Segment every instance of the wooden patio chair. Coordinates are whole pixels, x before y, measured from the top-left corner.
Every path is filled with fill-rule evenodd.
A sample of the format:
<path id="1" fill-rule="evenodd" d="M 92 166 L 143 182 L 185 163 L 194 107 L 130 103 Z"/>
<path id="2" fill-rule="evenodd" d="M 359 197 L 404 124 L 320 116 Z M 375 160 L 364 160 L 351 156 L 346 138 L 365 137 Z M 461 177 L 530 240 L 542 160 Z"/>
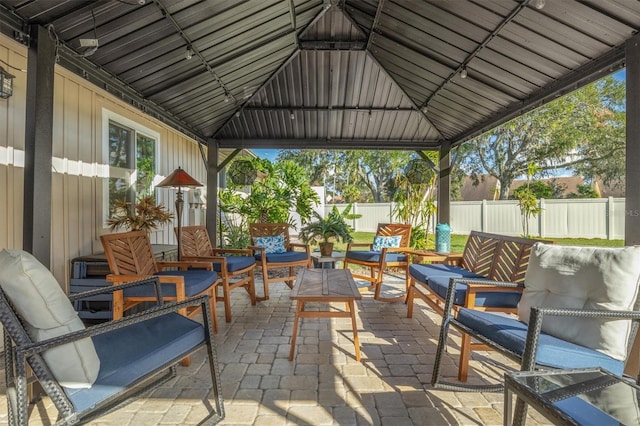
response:
<path id="1" fill-rule="evenodd" d="M 404 271 L 406 291 L 409 289 L 409 276 L 408 272 L 409 256 L 405 253 L 410 250 L 411 225 L 394 223 L 390 224 L 380 223 L 373 243 L 352 243 L 348 245 L 344 261 L 344 268 L 348 268 L 350 264 L 369 269 L 369 275 L 364 275 L 357 273 L 353 273 L 353 277 L 371 282 L 369 289 L 375 289 L 374 299 L 387 302 L 397 302 L 405 299 L 406 295 L 394 297 L 381 297 L 380 293 L 385 269 L 389 267 L 399 268 Z M 363 247 L 367 250 L 353 250 Z"/>
<path id="2" fill-rule="evenodd" d="M 107 277 L 107 281 L 118 284 L 139 280 L 151 276 L 157 276 L 162 284 L 162 298 L 167 301 L 181 301 L 189 297 L 197 296 L 205 294 L 209 296 L 211 301 L 210 305 L 214 331 L 217 333 L 216 298 L 215 286 L 221 281 L 210 262 L 157 262 L 153 253 L 148 234 L 144 231 L 131 231 L 122 233 L 106 234 L 100 237 L 111 272 Z M 141 303 L 155 300 L 155 293 L 150 286 L 114 292 L 113 297 L 113 319 L 121 319 L 125 311 Z M 194 317 L 199 311 L 199 307 L 183 308 L 180 313 L 188 317 Z M 167 267 L 174 270 L 165 270 Z"/>
<path id="3" fill-rule="evenodd" d="M 232 317 L 231 313 L 230 290 L 237 288 L 243 288 L 248 292 L 252 305 L 256 305 L 254 272 L 256 261 L 249 249 L 213 249 L 207 230 L 205 226 L 198 225 L 182 227 L 181 236 L 181 260 L 186 261 L 203 261 L 212 262 L 214 271 L 219 274 L 221 281 L 217 287 L 221 287 L 223 296 L 215 295 L 218 301 L 222 300 L 224 304 L 226 322 L 230 322 Z M 176 237 L 178 233 L 175 228 Z"/>
<path id="4" fill-rule="evenodd" d="M 223 402 L 219 378 L 219 371 L 214 347 L 209 296 L 202 296 L 180 302 L 162 304 L 159 296 L 160 284 L 157 277 L 116 286 L 102 287 L 96 290 L 75 294 L 68 298 L 50 271 L 29 254 L 20 250 L 5 250 L 0 253 L 0 322 L 4 329 L 4 347 L 8 425 L 25 426 L 29 423 L 28 383 L 37 381 L 58 411 L 57 425 L 83 424 L 126 404 L 143 393 L 154 389 L 176 376 L 177 362 L 205 346 L 212 387 L 211 396 L 203 399 L 205 423 L 214 424 L 224 418 Z M 103 294 L 134 290 L 141 287 L 150 287 L 159 293 L 154 307 L 140 313 L 86 328 L 73 308 L 72 301 Z M 202 322 L 197 322 L 178 314 L 177 310 L 199 306 L 203 314 Z"/>
<path id="5" fill-rule="evenodd" d="M 252 245 L 249 247 L 253 252 L 255 257 L 262 269 L 264 290 L 264 297 L 260 300 L 265 300 L 269 298 L 269 284 L 273 282 L 278 282 L 283 281 L 292 289 L 296 276 L 293 269 L 296 267 L 310 267 L 311 261 L 309 244 L 291 243 L 289 233 L 289 225 L 286 223 L 254 223 L 249 225 Z M 288 268 L 288 275 L 270 277 L 269 272 L 277 269 Z"/>

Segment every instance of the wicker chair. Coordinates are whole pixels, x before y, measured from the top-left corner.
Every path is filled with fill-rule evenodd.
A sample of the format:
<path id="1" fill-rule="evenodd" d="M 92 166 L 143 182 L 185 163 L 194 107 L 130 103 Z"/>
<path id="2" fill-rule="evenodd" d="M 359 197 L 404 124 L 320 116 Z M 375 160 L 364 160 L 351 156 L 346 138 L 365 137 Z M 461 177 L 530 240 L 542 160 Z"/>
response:
<path id="1" fill-rule="evenodd" d="M 305 244 L 293 243 L 290 241 L 289 230 L 289 225 L 285 223 L 254 223 L 249 225 L 252 244 L 249 248 L 253 251 L 255 257 L 262 269 L 264 290 L 264 297 L 258 299 L 262 300 L 269 299 L 269 283 L 284 281 L 291 288 L 296 277 L 294 273 L 294 267 L 310 267 L 311 259 L 309 246 Z M 270 277 L 269 272 L 274 270 L 288 268 L 288 275 Z M 276 242 L 276 245 L 272 245 L 271 242 Z"/>
<path id="2" fill-rule="evenodd" d="M 374 299 L 387 302 L 395 302 L 404 300 L 406 295 L 394 297 L 381 297 L 380 293 L 385 269 L 389 267 L 400 268 L 405 272 L 406 289 L 409 290 L 409 276 L 408 271 L 409 257 L 404 253 L 410 249 L 411 224 L 379 224 L 373 244 L 365 243 L 352 243 L 348 245 L 344 261 L 344 268 L 348 268 L 349 264 L 370 269 L 369 276 L 356 273 L 352 277 L 371 282 L 371 287 L 375 290 Z M 367 250 L 353 250 L 363 247 Z"/>
<path id="3" fill-rule="evenodd" d="M 232 317 L 231 313 L 230 290 L 237 288 L 243 288 L 248 292 L 252 305 L 256 304 L 254 272 L 256 262 L 250 249 L 213 249 L 208 233 L 205 226 L 184 226 L 181 232 L 182 239 L 181 244 L 181 260 L 186 261 L 212 262 L 214 270 L 221 276 L 221 283 L 217 286 L 222 288 L 223 296 L 216 295 L 218 301 L 222 300 L 224 304 L 226 322 L 230 322 Z"/>
<path id="4" fill-rule="evenodd" d="M 623 374 L 640 320 L 640 301 L 638 297 L 638 285 L 640 278 L 640 246 L 619 248 L 575 247 L 536 243 L 532 248 L 524 283 L 524 289 L 518 308 L 518 317 L 461 307 L 454 316 L 454 302 L 457 286 L 461 284 L 499 287 L 504 289 L 517 288 L 523 284 L 464 278 L 451 278 L 445 303 L 444 312 L 432 376 L 432 385 L 437 388 L 459 391 L 496 391 L 502 389 L 502 385 L 475 385 L 442 381 L 441 364 L 448 342 L 449 328 L 453 328 L 519 363 L 523 372 L 537 369 L 571 369 L 600 367 L 618 375 Z M 524 424 L 526 405 L 518 398 L 513 424 Z"/>
<path id="5" fill-rule="evenodd" d="M 9 425 L 29 425 L 28 383 L 37 380 L 59 413 L 56 425 L 67 425 L 85 423 L 124 405 L 143 393 L 155 388 L 176 376 L 177 362 L 205 346 L 212 384 L 212 395 L 203 401 L 207 415 L 203 422 L 214 424 L 224 418 L 223 401 L 220 387 L 218 366 L 214 347 L 209 297 L 203 296 L 179 302 L 163 304 L 160 298 L 156 297 L 156 306 L 135 315 L 85 328 L 72 307 L 71 301 L 108 293 L 126 291 L 149 286 L 160 294 L 160 284 L 157 277 L 116 286 L 102 287 L 96 290 L 75 294 L 68 299 L 51 273 L 29 254 L 18 250 L 0 252 L 0 262 L 3 266 L 0 276 L 0 322 L 4 327 L 5 368 Z M 178 314 L 177 310 L 200 306 L 203 316 L 202 324 Z"/>
<path id="6" fill-rule="evenodd" d="M 210 262 L 157 262 L 153 253 L 148 234 L 144 231 L 131 231 L 123 233 L 107 234 L 100 237 L 111 272 L 107 277 L 108 281 L 118 284 L 137 280 L 151 276 L 158 276 L 162 285 L 162 291 L 163 299 L 169 301 L 181 301 L 189 297 L 205 294 L 209 296 L 211 301 L 210 307 L 214 330 L 217 334 L 216 300 L 215 287 L 221 281 Z M 125 311 L 143 302 L 155 301 L 155 295 L 151 287 L 115 292 L 113 296 L 113 318 L 118 319 L 122 317 Z M 188 317 L 194 317 L 199 311 L 199 307 L 184 308 L 181 313 Z M 170 267 L 175 270 L 163 270 Z"/>

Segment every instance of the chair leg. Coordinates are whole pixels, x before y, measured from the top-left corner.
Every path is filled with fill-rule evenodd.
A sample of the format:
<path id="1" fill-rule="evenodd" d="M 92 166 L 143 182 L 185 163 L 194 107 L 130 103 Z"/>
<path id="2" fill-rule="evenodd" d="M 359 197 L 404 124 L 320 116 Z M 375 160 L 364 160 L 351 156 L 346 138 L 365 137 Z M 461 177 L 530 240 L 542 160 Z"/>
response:
<path id="1" fill-rule="evenodd" d="M 458 380 L 462 382 L 466 382 L 468 377 L 469 362 L 471 349 L 471 337 L 466 333 L 462 333 L 461 350 L 459 360 L 459 365 Z"/>
<path id="2" fill-rule="evenodd" d="M 413 281 L 411 281 L 412 285 L 408 288 L 407 293 L 406 303 L 407 305 L 407 318 L 412 318 L 413 313 L 414 297 L 414 286 Z"/>
<path id="3" fill-rule="evenodd" d="M 256 301 L 255 282 L 255 277 L 254 270 L 252 269 L 248 272 L 249 280 L 246 287 L 248 292 L 250 296 L 251 303 L 254 307 L 256 305 Z"/>
<path id="4" fill-rule="evenodd" d="M 231 322 L 231 307 L 230 292 L 228 279 L 226 276 L 222 284 L 224 308 L 225 310 L 225 321 L 227 322 Z"/>

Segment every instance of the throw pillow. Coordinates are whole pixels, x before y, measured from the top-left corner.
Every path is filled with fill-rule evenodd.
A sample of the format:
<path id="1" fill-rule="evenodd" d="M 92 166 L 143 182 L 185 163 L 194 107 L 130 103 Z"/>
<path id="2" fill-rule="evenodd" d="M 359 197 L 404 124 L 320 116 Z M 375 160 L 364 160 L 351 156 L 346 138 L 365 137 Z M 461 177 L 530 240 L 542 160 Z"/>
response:
<path id="1" fill-rule="evenodd" d="M 42 341 L 85 328 L 64 292 L 50 271 L 40 263 L 29 253 L 19 250 L 3 250 L 0 254 L 0 286 L 18 313 L 26 322 L 26 330 L 34 341 Z M 42 355 L 53 375 L 62 386 L 70 388 L 89 388 L 96 381 L 100 368 L 100 362 L 91 338 L 86 338 L 44 351 Z"/>
<path id="2" fill-rule="evenodd" d="M 372 250 L 375 251 L 382 251 L 383 248 L 387 248 L 400 247 L 401 240 L 401 236 L 376 236 L 373 243 Z"/>
<path id="3" fill-rule="evenodd" d="M 285 235 L 281 234 L 276 236 L 258 237 L 254 237 L 254 243 L 256 246 L 263 247 L 267 254 L 278 253 L 285 253 L 286 251 L 284 236 Z"/>
<path id="4" fill-rule="evenodd" d="M 530 318 L 530 307 L 535 306 L 553 308 L 595 309 L 632 311 L 636 301 L 640 276 L 640 246 L 619 248 L 559 246 L 540 243 L 535 243 L 532 249 L 528 267 L 525 277 L 525 287 L 518 309 L 518 313 L 521 320 L 528 323 Z M 549 316 L 544 319 L 542 328 L 545 332 L 566 340 L 601 352 L 615 359 L 624 360 L 626 356 L 627 344 L 631 328 L 630 320 L 606 320 L 591 318 L 575 318 L 559 316 Z"/>

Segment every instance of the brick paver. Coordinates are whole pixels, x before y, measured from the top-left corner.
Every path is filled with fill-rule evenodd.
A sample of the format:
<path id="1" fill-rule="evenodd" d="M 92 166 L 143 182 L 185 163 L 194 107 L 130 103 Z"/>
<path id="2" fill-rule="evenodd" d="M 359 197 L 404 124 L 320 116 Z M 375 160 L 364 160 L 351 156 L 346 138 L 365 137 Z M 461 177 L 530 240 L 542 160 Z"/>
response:
<path id="1" fill-rule="evenodd" d="M 302 319 L 296 358 L 290 363 L 288 357 L 295 304 L 289 299 L 290 289 L 281 282 L 271 286 L 269 299 L 251 307 L 245 291 L 232 291 L 233 321 L 225 324 L 222 303 L 218 307 L 219 332 L 216 338 L 226 416 L 223 425 L 400 425 L 501 424 L 503 411 L 502 394 L 463 393 L 432 389 L 430 382 L 440 320 L 424 303 L 418 302 L 412 319 L 406 319 L 406 305 L 402 303 L 391 304 L 375 301 L 368 292 L 357 304 L 359 336 L 361 340 L 362 362 L 355 362 L 350 321 L 342 319 Z M 96 425 L 196 425 L 205 411 L 202 401 L 209 389 L 208 368 L 202 351 L 193 356 L 190 367 L 178 366 L 178 377 L 146 397 L 90 424 Z M 455 337 L 442 365 L 447 380 L 455 382 L 459 339 Z M 45 418 L 56 412 L 46 397 L 33 407 L 31 425 L 52 424 Z M 503 371 L 493 368 L 471 370 L 470 382 L 498 382 Z M 0 425 L 7 425 L 4 371 L 0 380 Z M 388 275 L 384 283 L 396 292 L 404 286 L 404 281 Z M 541 416 L 531 412 L 528 424 L 540 424 Z M 484 366 L 480 361 L 472 361 L 472 367 Z M 493 357 L 493 353 L 482 353 L 482 357 Z M 341 303 L 334 309 L 343 309 Z"/>

